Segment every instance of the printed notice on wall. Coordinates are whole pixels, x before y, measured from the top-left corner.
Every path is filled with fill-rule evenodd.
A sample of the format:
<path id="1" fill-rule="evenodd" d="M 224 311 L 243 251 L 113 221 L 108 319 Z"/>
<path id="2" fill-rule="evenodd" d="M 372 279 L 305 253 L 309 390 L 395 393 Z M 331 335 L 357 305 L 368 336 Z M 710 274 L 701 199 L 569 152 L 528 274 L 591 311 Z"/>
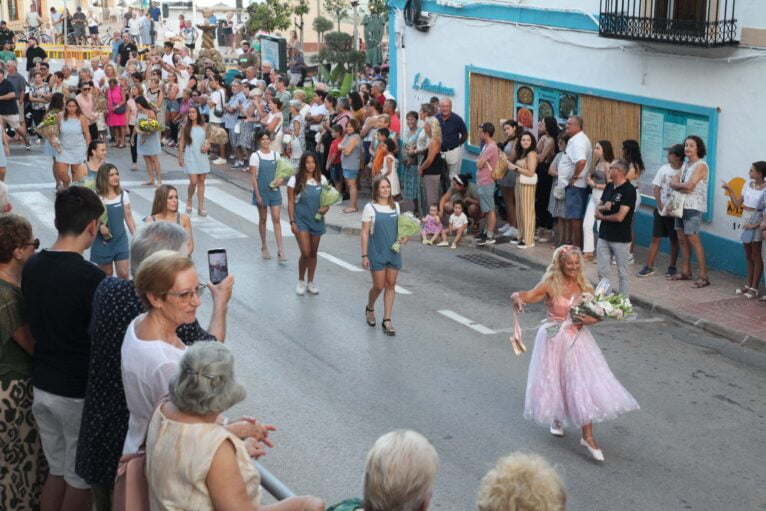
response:
<path id="1" fill-rule="evenodd" d="M 709 121 L 707 117 L 682 112 L 650 107 L 642 107 L 641 126 L 641 154 L 646 168 L 641 178 L 639 190 L 644 195 L 653 197 L 653 187 L 652 182 L 659 168 L 667 162 L 667 148 L 675 144 L 682 144 L 687 136 L 692 135 L 699 136 L 707 145 L 709 134 Z"/>

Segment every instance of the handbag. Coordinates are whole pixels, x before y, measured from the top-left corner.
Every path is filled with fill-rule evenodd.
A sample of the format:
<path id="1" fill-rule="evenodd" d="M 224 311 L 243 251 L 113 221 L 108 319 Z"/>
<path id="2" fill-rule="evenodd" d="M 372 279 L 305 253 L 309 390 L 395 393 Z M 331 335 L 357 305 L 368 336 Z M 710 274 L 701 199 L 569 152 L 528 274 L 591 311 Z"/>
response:
<path id="1" fill-rule="evenodd" d="M 124 105 L 118 107 L 113 110 L 113 113 L 119 115 L 124 114 L 126 110 L 126 105 L 122 104 Z"/>
<path id="2" fill-rule="evenodd" d="M 219 109 L 217 105 L 213 112 L 213 114 L 214 116 L 219 118 L 222 117 L 224 113 L 222 104 L 220 108 Z M 221 98 L 221 103 L 223 103 L 223 98 Z"/>
<path id="3" fill-rule="evenodd" d="M 509 163 L 506 156 L 504 152 L 500 152 L 497 163 L 491 174 L 492 179 L 496 181 L 503 179 L 507 174 L 509 167 Z"/>
<path id="4" fill-rule="evenodd" d="M 660 214 L 662 216 L 669 217 L 682 218 L 686 194 L 677 191 L 673 191 L 670 200 L 666 201 Z"/>
<path id="5" fill-rule="evenodd" d="M 560 188 L 562 187 L 555 186 L 553 191 L 553 195 L 556 200 L 564 200 L 566 196 L 565 188 Z"/>
<path id="6" fill-rule="evenodd" d="M 532 176 L 528 176 L 520 172 L 519 171 L 518 178 L 518 183 L 525 185 L 536 185 L 538 181 L 538 177 L 535 172 Z M 517 164 L 517 166 L 526 169 L 526 159 L 521 160 L 521 164 Z"/>

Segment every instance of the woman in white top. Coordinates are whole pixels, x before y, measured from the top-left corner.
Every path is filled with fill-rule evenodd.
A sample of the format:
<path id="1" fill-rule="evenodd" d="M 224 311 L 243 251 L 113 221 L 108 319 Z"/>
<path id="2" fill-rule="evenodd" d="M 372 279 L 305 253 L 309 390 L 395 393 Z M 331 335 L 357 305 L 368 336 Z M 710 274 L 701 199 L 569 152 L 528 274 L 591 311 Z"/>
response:
<path id="1" fill-rule="evenodd" d="M 298 282 L 296 290 L 297 295 L 304 295 L 306 290 L 311 294 L 318 294 L 319 290 L 314 284 L 318 247 L 322 236 L 326 231 L 324 215 L 330 207 L 320 207 L 320 198 L 322 187 L 328 184 L 327 180 L 320 172 L 316 154 L 312 152 L 306 152 L 300 159 L 297 174 L 291 177 L 287 184 L 288 207 L 291 229 L 297 240 L 301 254 L 298 263 Z M 304 284 L 306 273 L 308 273 L 308 285 Z"/>
<path id="2" fill-rule="evenodd" d="M 709 169 L 704 159 L 706 152 L 705 144 L 700 137 L 692 135 L 686 138 L 684 142 L 684 151 L 688 161 L 684 164 L 681 174 L 673 179 L 670 185 L 673 189 L 684 194 L 683 213 L 682 218 L 676 218 L 675 228 L 677 232 L 683 260 L 680 274 L 675 275 L 669 280 L 692 280 L 690 246 L 693 249 L 699 265 L 699 276 L 691 287 L 696 288 L 701 288 L 709 286 L 710 282 L 707 272 L 704 248 L 699 236 L 700 226 L 702 213 L 707 212 L 707 202 Z"/>
<path id="3" fill-rule="evenodd" d="M 763 269 L 763 262 L 761 257 L 762 237 L 760 226 L 765 213 L 760 209 L 766 190 L 766 161 L 757 161 L 752 164 L 749 171 L 749 178 L 739 195 L 727 182 L 723 182 L 722 187 L 728 194 L 735 208 L 743 207 L 743 219 L 741 240 L 744 246 L 747 269 L 747 278 L 745 286 L 737 289 L 734 293 L 749 299 L 756 298 L 759 294 L 758 290 Z"/>
<path id="4" fill-rule="evenodd" d="M 282 107 L 282 103 L 280 99 L 273 96 L 269 101 L 268 105 L 270 111 L 264 124 L 264 128 L 271 138 L 270 150 L 274 152 L 278 155 L 282 155 L 283 120 Z"/>
<path id="5" fill-rule="evenodd" d="M 246 394 L 245 388 L 234 380 L 233 356 L 227 347 L 218 343 L 202 342 L 187 349 L 170 383 L 168 400 L 162 402 L 152 417 L 147 436 L 146 466 L 150 506 L 152 510 L 192 509 L 198 511 L 226 510 L 267 511 L 319 511 L 325 508 L 321 499 L 309 496 L 293 497 L 268 506 L 261 504 L 260 476 L 250 459 L 265 454 L 259 440 L 252 438 L 242 441 L 218 424 L 220 414 L 243 400 Z"/>
<path id="6" fill-rule="evenodd" d="M 266 238 L 266 232 L 267 212 L 271 213 L 273 228 L 278 250 L 278 257 L 280 262 L 286 261 L 283 249 L 280 219 L 282 197 L 279 188 L 283 183 L 281 179 L 276 182 L 276 188 L 272 188 L 271 184 L 275 178 L 278 155 L 271 148 L 272 141 L 265 129 L 257 132 L 255 139 L 259 150 L 252 153 L 249 163 L 253 188 L 252 204 L 258 206 L 259 220 L 259 232 L 262 247 L 261 251 L 263 259 L 271 259 Z"/>
<path id="7" fill-rule="evenodd" d="M 365 310 L 367 324 L 373 328 L 376 324 L 374 305 L 380 294 L 384 291 L 384 318 L 381 325 L 385 334 L 391 336 L 396 333 L 391 323 L 391 318 L 395 295 L 396 280 L 402 265 L 401 252 L 394 252 L 391 248 L 396 241 L 403 246 L 409 238 L 398 239 L 398 227 L 399 205 L 393 201 L 390 182 L 385 176 L 373 181 L 373 200 L 364 207 L 362 214 L 361 249 L 362 267 L 371 271 L 372 286 L 369 291 L 367 304 Z"/>

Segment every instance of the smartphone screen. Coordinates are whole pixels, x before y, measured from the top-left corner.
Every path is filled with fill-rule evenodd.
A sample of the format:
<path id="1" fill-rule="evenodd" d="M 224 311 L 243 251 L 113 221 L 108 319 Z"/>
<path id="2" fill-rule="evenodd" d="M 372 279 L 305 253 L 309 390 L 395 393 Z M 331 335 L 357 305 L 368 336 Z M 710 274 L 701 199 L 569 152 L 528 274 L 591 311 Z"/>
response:
<path id="1" fill-rule="evenodd" d="M 228 276 L 228 267 L 226 249 L 210 249 L 208 252 L 208 260 L 210 280 L 213 284 L 217 284 L 223 280 Z"/>

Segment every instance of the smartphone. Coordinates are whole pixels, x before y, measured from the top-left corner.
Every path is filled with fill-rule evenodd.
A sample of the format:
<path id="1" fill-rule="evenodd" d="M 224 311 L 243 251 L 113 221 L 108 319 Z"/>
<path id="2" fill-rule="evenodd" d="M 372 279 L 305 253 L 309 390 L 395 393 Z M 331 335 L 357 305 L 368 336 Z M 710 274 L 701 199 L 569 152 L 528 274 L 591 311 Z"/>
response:
<path id="1" fill-rule="evenodd" d="M 228 276 L 228 267 L 227 254 L 225 249 L 220 248 L 218 249 L 212 249 L 208 250 L 208 260 L 210 280 L 212 284 L 218 284 Z"/>

